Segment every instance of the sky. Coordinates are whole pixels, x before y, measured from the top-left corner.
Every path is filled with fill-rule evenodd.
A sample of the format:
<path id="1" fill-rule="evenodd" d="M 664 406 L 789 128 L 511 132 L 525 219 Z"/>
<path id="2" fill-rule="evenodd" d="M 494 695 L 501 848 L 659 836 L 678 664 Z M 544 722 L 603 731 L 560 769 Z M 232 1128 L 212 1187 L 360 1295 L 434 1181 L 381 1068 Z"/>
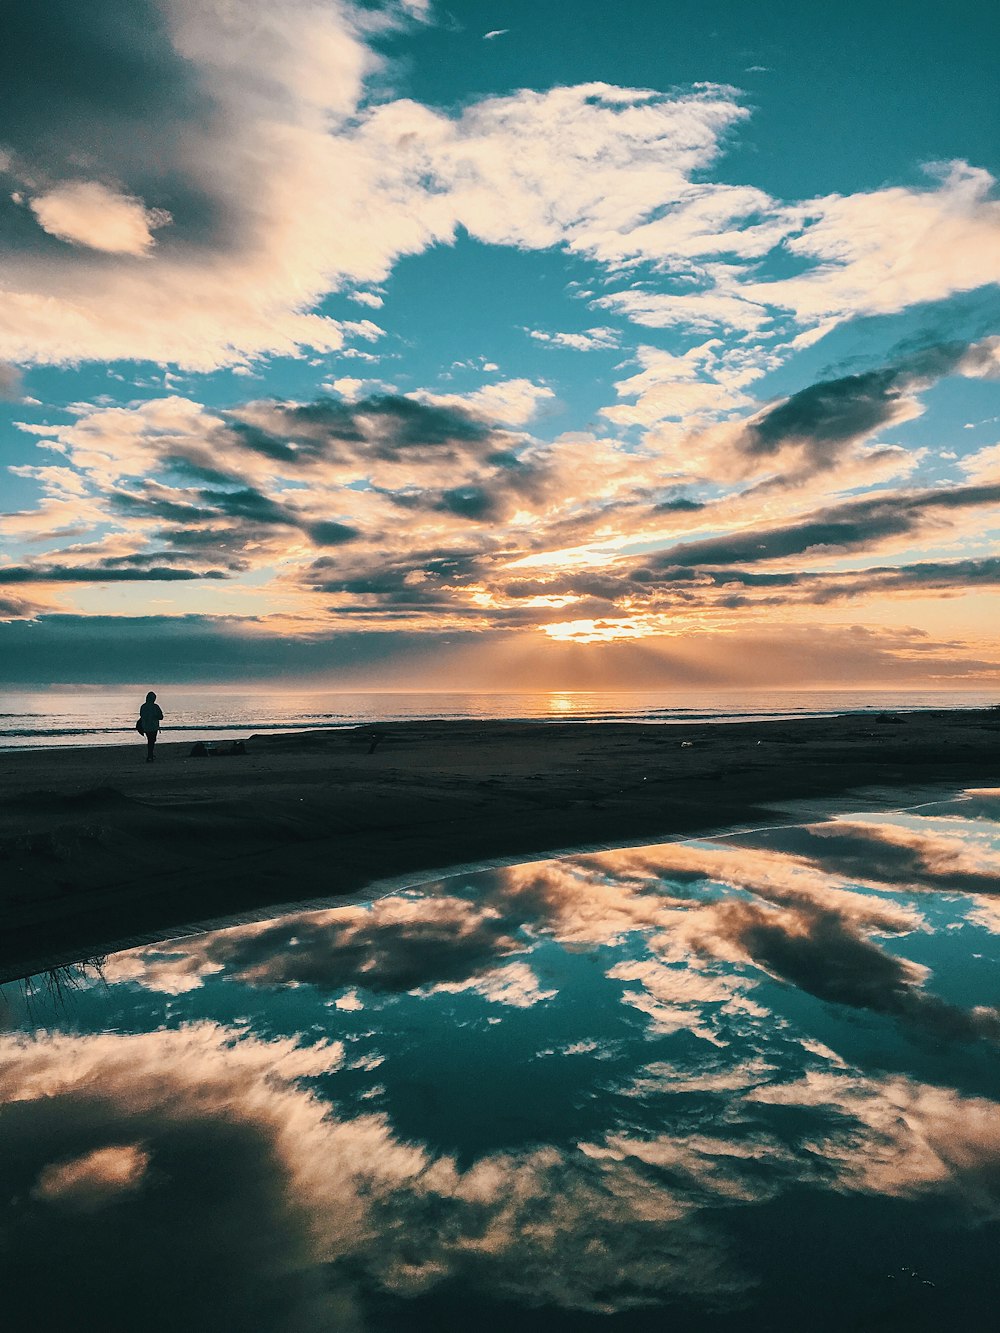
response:
<path id="1" fill-rule="evenodd" d="M 814 687 L 988 688 L 1000 673 L 1000 201 L 1000 125 L 994 95 L 1000 31 L 989 3 L 745 0 L 504 0 L 344 2 L 314 0 L 10 0 L 0 67 L 0 685 L 169 681 L 427 689 Z"/>

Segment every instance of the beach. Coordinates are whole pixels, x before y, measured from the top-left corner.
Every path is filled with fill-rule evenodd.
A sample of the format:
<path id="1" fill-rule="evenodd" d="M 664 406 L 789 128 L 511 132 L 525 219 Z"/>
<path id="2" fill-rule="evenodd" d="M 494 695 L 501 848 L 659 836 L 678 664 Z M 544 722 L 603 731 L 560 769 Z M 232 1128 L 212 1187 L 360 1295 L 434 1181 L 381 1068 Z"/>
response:
<path id="1" fill-rule="evenodd" d="M 210 756 L 192 756 L 190 740 L 172 741 L 165 731 L 150 765 L 142 744 L 13 752 L 0 755 L 0 981 L 234 917 L 357 893 L 389 881 L 417 883 L 442 870 L 780 822 L 815 801 L 830 809 L 898 806 L 967 786 L 997 784 L 1000 711 L 972 709 L 742 723 L 662 725 L 615 723 L 411 722 L 298 734 L 245 737 L 245 753 L 232 753 L 229 737 Z"/>

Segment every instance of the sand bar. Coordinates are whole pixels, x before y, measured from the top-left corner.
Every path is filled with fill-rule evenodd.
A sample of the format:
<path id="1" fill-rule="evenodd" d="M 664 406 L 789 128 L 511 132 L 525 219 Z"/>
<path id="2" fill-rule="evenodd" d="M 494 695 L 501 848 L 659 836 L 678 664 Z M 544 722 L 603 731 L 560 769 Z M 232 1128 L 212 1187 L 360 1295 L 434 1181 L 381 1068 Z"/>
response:
<path id="1" fill-rule="evenodd" d="M 140 938 L 166 938 L 175 929 L 279 905 L 356 892 L 384 879 L 506 859 L 529 859 L 562 850 L 655 840 L 781 819 L 783 805 L 808 799 L 875 805 L 914 799 L 925 789 L 952 790 L 1000 781 L 1000 711 L 964 710 L 730 724 L 657 725 L 616 723 L 410 722 L 352 729 L 247 738 L 246 754 L 192 758 L 190 741 L 173 742 L 165 731 L 154 764 L 144 763 L 144 744 L 0 753 L 0 980 L 21 976 L 51 962 L 102 953 Z"/>

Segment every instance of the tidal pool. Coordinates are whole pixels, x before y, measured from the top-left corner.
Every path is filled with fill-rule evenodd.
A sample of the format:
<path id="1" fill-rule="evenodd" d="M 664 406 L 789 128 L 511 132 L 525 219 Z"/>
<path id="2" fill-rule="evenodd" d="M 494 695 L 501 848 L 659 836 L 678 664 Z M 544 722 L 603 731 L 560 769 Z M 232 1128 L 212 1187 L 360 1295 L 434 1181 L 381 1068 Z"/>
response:
<path id="1" fill-rule="evenodd" d="M 723 838 L 632 848 L 453 876 L 428 885 L 120 953 L 65 980 L 58 997 L 44 977 L 6 990 L 0 1017 L 0 1306 L 12 1327 L 375 1333 L 433 1329 L 793 1331 L 994 1329 L 1000 1286 L 1000 790 L 895 814 L 865 814 Z"/>

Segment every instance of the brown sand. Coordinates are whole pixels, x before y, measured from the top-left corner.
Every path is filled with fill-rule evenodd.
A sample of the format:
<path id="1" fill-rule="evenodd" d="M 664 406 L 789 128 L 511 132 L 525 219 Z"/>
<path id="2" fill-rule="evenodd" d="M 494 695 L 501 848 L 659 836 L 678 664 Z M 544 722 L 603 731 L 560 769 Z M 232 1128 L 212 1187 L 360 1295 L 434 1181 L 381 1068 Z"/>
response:
<path id="1" fill-rule="evenodd" d="M 781 807 L 802 799 L 879 804 L 896 803 L 921 790 L 997 784 L 1000 717 L 998 711 L 907 713 L 893 720 L 856 716 L 744 724 L 684 725 L 476 722 L 410 722 L 344 731 L 253 737 L 243 755 L 190 758 L 190 742 L 160 741 L 155 764 L 144 763 L 144 744 L 0 754 L 0 980 L 21 976 L 51 963 L 101 953 L 141 938 L 168 937 L 176 928 L 276 905 L 355 892 L 386 878 L 412 875 L 414 882 L 446 867 L 537 856 L 561 850 L 649 841 L 781 819 Z"/>

